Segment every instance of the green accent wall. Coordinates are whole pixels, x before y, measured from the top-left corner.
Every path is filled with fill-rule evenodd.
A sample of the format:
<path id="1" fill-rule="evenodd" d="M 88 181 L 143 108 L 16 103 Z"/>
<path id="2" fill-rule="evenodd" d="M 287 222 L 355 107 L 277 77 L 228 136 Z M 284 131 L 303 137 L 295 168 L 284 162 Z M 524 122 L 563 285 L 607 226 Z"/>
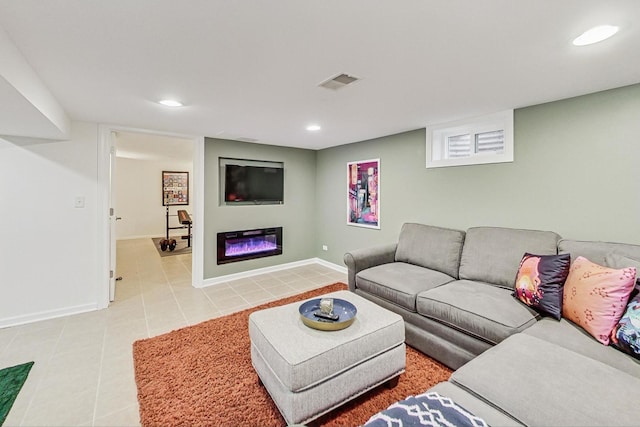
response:
<path id="1" fill-rule="evenodd" d="M 207 138 L 205 145 L 205 206 L 204 279 L 316 257 L 342 266 L 344 252 L 354 249 L 395 242 L 403 222 L 416 222 L 466 230 L 474 226 L 499 226 L 555 231 L 565 238 L 610 241 L 640 244 L 640 84 L 515 110 L 515 162 L 509 163 L 425 169 L 425 130 L 422 129 L 317 151 Z M 285 163 L 285 204 L 281 206 L 220 206 L 218 157 L 279 161 Z M 373 158 L 381 159 L 380 190 L 381 230 L 346 225 L 346 162 Z M 216 266 L 215 238 L 217 231 L 284 226 L 284 255 Z"/>
<path id="2" fill-rule="evenodd" d="M 204 280 L 212 278 L 316 257 L 314 247 L 316 232 L 315 186 L 316 172 L 316 151 L 310 150 L 249 143 L 221 139 L 205 138 L 205 155 L 204 258 Z M 227 206 L 221 200 L 219 193 L 219 157 L 284 162 L 284 205 L 253 205 Z M 272 227 L 283 226 L 283 255 L 268 257 L 221 265 L 217 265 L 216 236 L 218 232 Z"/>
<path id="3" fill-rule="evenodd" d="M 514 128 L 515 162 L 509 163 L 430 169 L 425 168 L 425 133 L 424 129 L 321 150 L 317 152 L 316 202 L 317 219 L 316 234 L 316 256 L 343 266 L 343 254 L 348 250 L 396 241 L 403 222 L 417 222 L 460 229 L 485 225 L 550 230 L 570 239 L 613 241 L 640 244 L 640 84 L 616 89 L 516 110 Z M 380 187 L 381 230 L 346 226 L 346 162 L 371 158 L 381 158 Z M 329 251 L 321 251 L 321 245 L 328 245 Z"/>

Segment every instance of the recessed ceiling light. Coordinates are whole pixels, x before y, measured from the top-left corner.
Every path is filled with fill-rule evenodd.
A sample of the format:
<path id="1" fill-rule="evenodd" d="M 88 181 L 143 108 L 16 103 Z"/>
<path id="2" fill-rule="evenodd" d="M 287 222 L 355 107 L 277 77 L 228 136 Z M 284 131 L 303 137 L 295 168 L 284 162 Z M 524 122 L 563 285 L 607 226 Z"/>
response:
<path id="1" fill-rule="evenodd" d="M 581 46 L 593 44 L 604 40 L 612 36 L 617 33 L 619 29 L 617 26 L 605 25 L 600 25 L 602 26 L 597 26 L 588 30 L 572 41 L 575 46 Z"/>
<path id="2" fill-rule="evenodd" d="M 163 99 L 165 100 L 160 100 L 159 103 L 165 106 L 172 107 L 180 107 L 184 105 L 180 102 L 175 100 L 167 99 Z"/>
<path id="3" fill-rule="evenodd" d="M 306 130 L 311 131 L 319 131 L 321 128 L 322 127 L 316 124 L 311 124 L 313 125 L 308 125 L 306 128 Z"/>

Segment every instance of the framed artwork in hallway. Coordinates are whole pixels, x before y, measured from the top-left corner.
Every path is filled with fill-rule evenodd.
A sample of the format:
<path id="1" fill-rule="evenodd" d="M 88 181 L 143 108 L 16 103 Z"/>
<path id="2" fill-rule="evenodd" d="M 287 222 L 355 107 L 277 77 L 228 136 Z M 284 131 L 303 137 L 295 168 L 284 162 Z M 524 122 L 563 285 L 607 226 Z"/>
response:
<path id="1" fill-rule="evenodd" d="M 355 226 L 380 229 L 380 159 L 365 160 L 350 162 L 347 163 L 347 224 Z"/>
<path id="2" fill-rule="evenodd" d="M 163 202 L 163 206 L 185 205 L 189 204 L 189 172 L 163 171 L 162 174 Z"/>

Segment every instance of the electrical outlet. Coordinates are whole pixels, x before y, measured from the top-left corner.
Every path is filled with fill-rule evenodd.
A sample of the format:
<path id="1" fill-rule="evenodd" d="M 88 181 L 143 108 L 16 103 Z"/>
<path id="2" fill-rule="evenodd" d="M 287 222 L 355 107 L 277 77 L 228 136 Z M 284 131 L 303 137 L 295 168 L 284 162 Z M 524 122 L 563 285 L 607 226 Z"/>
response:
<path id="1" fill-rule="evenodd" d="M 323 251 L 328 251 L 328 247 L 327 245 L 323 245 L 322 247 Z"/>

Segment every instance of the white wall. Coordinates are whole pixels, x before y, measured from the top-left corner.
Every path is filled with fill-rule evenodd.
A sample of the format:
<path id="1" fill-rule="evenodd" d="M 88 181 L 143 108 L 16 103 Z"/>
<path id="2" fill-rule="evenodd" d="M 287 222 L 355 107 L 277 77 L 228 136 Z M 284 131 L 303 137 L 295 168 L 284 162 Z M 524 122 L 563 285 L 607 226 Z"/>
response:
<path id="1" fill-rule="evenodd" d="M 175 158 L 135 159 L 118 157 L 116 161 L 115 182 L 116 215 L 123 219 L 116 222 L 116 239 L 123 239 L 164 236 L 166 224 L 166 207 L 162 205 L 162 171 L 189 171 L 189 206 L 170 206 L 170 215 L 176 215 L 177 209 L 183 209 L 193 215 L 192 207 L 194 194 L 193 162 L 191 157 L 183 159 Z M 186 235 L 186 229 L 170 230 L 170 235 L 177 236 Z M 177 217 L 170 216 L 170 227 L 179 226 Z M 191 144 L 188 140 L 183 144 Z"/>
<path id="2" fill-rule="evenodd" d="M 0 327 L 96 309 L 98 297 L 99 246 L 97 206 L 98 197 L 97 164 L 98 130 L 97 124 L 73 122 L 71 126 L 71 140 L 59 142 L 36 141 L 15 143 L 0 138 L 0 259 Z M 85 208 L 74 208 L 75 197 L 84 197 Z"/>

